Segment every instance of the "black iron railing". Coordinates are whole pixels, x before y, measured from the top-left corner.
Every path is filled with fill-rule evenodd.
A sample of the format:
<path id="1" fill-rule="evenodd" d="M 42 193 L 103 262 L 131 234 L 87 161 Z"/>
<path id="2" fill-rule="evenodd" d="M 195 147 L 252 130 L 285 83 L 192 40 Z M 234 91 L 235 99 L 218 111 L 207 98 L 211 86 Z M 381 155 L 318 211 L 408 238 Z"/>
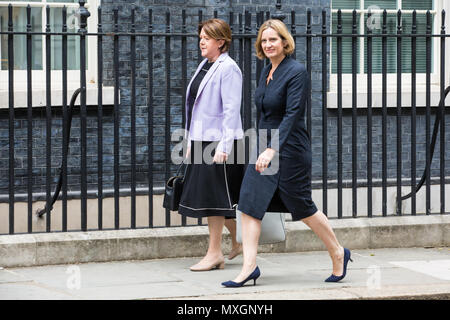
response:
<path id="1" fill-rule="evenodd" d="M 9 149 L 9 186 L 8 190 L 9 214 L 9 234 L 15 233 L 15 204 L 17 197 L 15 190 L 15 137 L 14 39 L 18 36 L 26 35 L 27 61 L 27 152 L 26 164 L 28 179 L 26 198 L 28 204 L 27 219 L 28 232 L 32 232 L 33 208 L 33 148 L 32 144 L 33 120 L 31 46 L 33 37 L 45 37 L 46 49 L 46 107 L 46 180 L 45 191 L 46 207 L 37 214 L 46 218 L 46 231 L 51 232 L 52 186 L 52 104 L 56 103 L 52 98 L 51 58 L 51 40 L 58 37 L 62 44 L 62 107 L 63 147 L 59 189 L 63 192 L 59 198 L 62 203 L 62 231 L 68 231 L 68 202 L 67 170 L 73 105 L 67 106 L 68 91 L 67 36 L 77 36 L 80 44 L 80 162 L 79 198 L 81 202 L 81 230 L 88 230 L 88 193 L 94 192 L 98 202 L 98 231 L 103 229 L 103 201 L 106 195 L 103 181 L 105 173 L 102 162 L 104 142 L 103 123 L 104 113 L 103 94 L 104 82 L 108 81 L 114 85 L 113 119 L 113 170 L 114 228 L 120 229 L 120 200 L 123 193 L 121 180 L 120 109 L 121 76 L 120 63 L 120 39 L 129 39 L 129 73 L 131 142 L 130 171 L 131 176 L 130 189 L 126 194 L 131 197 L 131 228 L 136 228 L 137 205 L 136 198 L 138 193 L 148 195 L 148 227 L 154 227 L 154 205 L 155 185 L 153 168 L 154 164 L 155 88 L 154 65 L 156 52 L 163 55 L 165 75 L 164 151 L 166 162 L 163 176 L 167 180 L 171 174 L 171 114 L 173 98 L 171 84 L 172 70 L 171 49 L 174 42 L 180 43 L 182 125 L 185 121 L 185 92 L 188 81 L 188 46 L 190 41 L 197 41 L 198 34 L 187 32 L 186 11 L 182 10 L 182 24 L 179 32 L 172 29 L 171 14 L 167 12 L 165 18 L 165 32 L 154 32 L 153 9 L 148 9 L 147 32 L 137 32 L 135 22 L 136 12 L 134 7 L 131 11 L 131 24 L 128 32 L 121 32 L 118 8 L 113 11 L 113 32 L 103 32 L 102 9 L 98 8 L 98 32 L 90 32 L 86 29 L 89 13 L 84 6 L 84 1 L 80 1 L 78 33 L 67 33 L 66 8 L 63 9 L 62 31 L 50 30 L 49 11 L 47 7 L 47 24 L 45 32 L 31 32 L 31 8 L 27 6 L 27 32 L 14 31 L 11 4 L 9 8 L 8 30 L 0 33 L 8 39 Z M 312 92 L 308 92 L 307 128 L 311 136 L 313 125 L 313 107 L 321 111 L 322 135 L 320 140 L 322 157 L 321 176 L 322 200 L 321 209 L 326 213 L 330 205 L 329 200 L 330 175 L 329 168 L 329 146 L 331 137 L 336 133 L 337 189 L 337 218 L 343 218 L 343 186 L 351 187 L 352 201 L 351 217 L 358 218 L 358 189 L 362 181 L 367 190 L 367 217 L 373 217 L 373 126 L 373 53 L 382 56 L 381 155 L 382 216 L 388 216 L 388 144 L 396 143 L 396 215 L 402 215 L 402 201 L 409 197 L 403 195 L 405 180 L 402 176 L 402 146 L 406 143 L 402 129 L 403 110 L 402 99 L 402 40 L 411 38 L 411 59 L 410 158 L 411 215 L 416 215 L 417 168 L 416 157 L 417 146 L 416 133 L 416 59 L 417 39 L 426 39 L 426 74 L 425 137 L 426 159 L 423 177 L 419 185 L 426 184 L 426 214 L 431 214 L 431 163 L 437 136 L 439 133 L 440 151 L 439 158 L 440 214 L 446 213 L 445 204 L 445 148 L 445 98 L 446 94 L 445 63 L 445 11 L 441 16 L 441 34 L 432 34 L 432 18 L 427 12 L 427 34 L 417 34 L 416 12 L 412 17 L 412 33 L 403 33 L 401 22 L 402 12 L 398 11 L 397 34 L 387 34 L 387 13 L 383 12 L 381 34 L 373 34 L 369 28 L 365 33 L 358 33 L 356 11 L 353 12 L 352 30 L 343 30 L 341 10 L 337 12 L 337 33 L 329 33 L 328 9 L 322 11 L 319 32 L 313 34 L 312 13 L 308 8 L 306 12 L 306 24 L 302 31 L 296 23 L 296 12 L 292 11 L 288 25 L 296 43 L 304 40 L 305 54 L 300 60 L 306 65 L 310 78 L 314 72 L 321 74 L 321 104 L 312 102 Z M 242 115 L 244 129 L 254 128 L 259 118 L 252 102 L 254 86 L 266 62 L 255 59 L 251 51 L 258 27 L 270 16 L 269 12 L 260 12 L 254 15 L 247 11 L 237 14 L 231 11 L 226 19 L 234 29 L 230 54 L 238 63 L 243 73 L 243 96 Z M 97 190 L 88 190 L 86 78 L 86 40 L 89 36 L 97 39 L 97 169 Z M 147 162 L 138 164 L 146 166 L 146 191 L 137 192 L 136 121 L 137 41 L 146 41 L 147 99 Z M 367 42 L 367 106 L 364 110 L 367 121 L 366 160 L 366 179 L 358 178 L 358 143 L 361 144 L 358 131 L 358 107 L 362 102 L 358 100 L 357 42 L 362 36 Z M 397 103 L 395 115 L 389 115 L 387 100 L 388 83 L 387 78 L 388 39 L 397 39 Z M 436 112 L 435 131 L 431 132 L 432 107 L 431 103 L 432 39 L 440 39 L 440 105 Z M 352 54 L 352 101 L 350 111 L 345 110 L 343 103 L 343 39 L 351 38 Z M 330 79 L 330 42 L 335 37 L 337 46 L 337 108 L 333 111 L 328 108 Z M 351 179 L 345 181 L 343 166 L 344 129 L 342 120 L 346 116 L 351 119 Z M 113 42 L 112 78 L 105 79 L 104 44 Z M 388 117 L 394 117 L 396 121 L 396 141 L 388 141 Z M 374 52 L 373 41 L 379 37 L 382 43 L 381 52 Z M 313 62 L 313 48 L 320 48 L 320 59 Z M 171 226 L 171 213 L 165 210 L 165 226 Z M 329 116 L 337 118 L 337 128 L 330 127 Z M 155 47 L 155 39 L 163 39 L 164 47 Z M 208 18 L 198 11 L 198 22 Z M 197 54 L 198 61 L 202 60 L 199 48 Z M 277 15 L 283 17 L 279 5 Z M 252 24 L 254 16 L 256 21 L 256 30 Z M 322 64 L 313 71 L 314 64 Z M 181 225 L 187 225 L 184 217 Z"/>

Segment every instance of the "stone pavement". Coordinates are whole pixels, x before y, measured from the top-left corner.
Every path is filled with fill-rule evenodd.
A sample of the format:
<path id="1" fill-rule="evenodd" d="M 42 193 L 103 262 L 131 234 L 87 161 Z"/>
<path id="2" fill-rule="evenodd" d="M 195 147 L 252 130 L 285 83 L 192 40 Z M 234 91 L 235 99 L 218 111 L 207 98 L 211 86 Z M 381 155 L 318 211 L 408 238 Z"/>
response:
<path id="1" fill-rule="evenodd" d="M 254 287 L 250 282 L 244 288 L 223 288 L 220 283 L 234 278 L 239 272 L 242 261 L 242 256 L 226 262 L 225 269 L 206 272 L 191 272 L 188 267 L 197 262 L 198 258 L 181 258 L 109 262 L 15 268 L 0 268 L 0 300 L 10 300 L 59 299 L 63 300 L 90 299 L 183 299 L 228 300 L 247 299 L 251 300 L 330 299 L 411 299 L 415 298 L 428 299 L 450 299 L 450 247 L 437 247 L 433 248 L 352 249 L 353 263 L 349 262 L 348 275 L 341 283 L 325 283 L 324 279 L 331 273 L 331 262 L 326 251 L 315 251 L 296 253 L 265 253 L 258 256 L 257 262 L 261 270 L 261 276 Z"/>

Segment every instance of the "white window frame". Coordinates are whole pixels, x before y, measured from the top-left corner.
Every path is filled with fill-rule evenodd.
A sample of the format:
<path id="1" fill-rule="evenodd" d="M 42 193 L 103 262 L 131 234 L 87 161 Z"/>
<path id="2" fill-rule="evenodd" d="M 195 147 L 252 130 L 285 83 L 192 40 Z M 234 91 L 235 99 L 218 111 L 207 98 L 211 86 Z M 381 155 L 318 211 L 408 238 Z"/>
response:
<path id="1" fill-rule="evenodd" d="M 432 38 L 433 54 L 433 70 L 431 74 L 431 106 L 437 106 L 440 99 L 440 38 Z M 367 74 L 364 73 L 365 54 L 360 54 L 360 69 L 357 75 L 357 108 L 367 108 Z M 382 73 L 372 73 L 372 108 L 378 108 L 382 107 Z M 434 34 L 439 34 L 441 25 L 441 10 L 449 12 L 450 6 L 450 2 L 443 0 L 434 0 L 434 9 L 429 11 L 434 15 L 434 22 L 432 32 Z M 348 74 L 342 74 L 342 108 L 352 108 L 352 73 Z M 397 73 L 387 73 L 387 107 L 397 107 Z M 330 79 L 329 90 L 327 95 L 328 101 L 327 107 L 332 109 L 337 107 L 337 74 L 332 72 L 332 59 L 330 59 L 330 64 L 329 69 Z M 426 98 L 426 73 L 417 73 L 416 76 L 416 102 L 417 106 L 425 106 Z M 411 73 L 402 73 L 402 106 L 407 107 L 411 105 L 411 84 L 412 80 Z M 366 30 L 364 15 L 368 10 L 357 10 L 357 13 L 361 15 L 360 24 L 360 30 Z M 445 79 L 450 80 L 450 60 L 447 53 L 446 58 Z M 447 15 L 445 24 L 447 33 L 450 33 L 450 25 L 449 18 Z M 446 53 L 450 52 L 450 41 L 446 39 Z M 364 52 L 364 41 L 359 41 L 360 52 Z M 341 9 L 342 13 L 351 13 L 354 9 Z M 388 13 L 396 13 L 398 9 L 387 10 Z M 332 57 L 332 41 L 330 41 L 330 57 Z M 402 10 L 402 13 L 412 13 L 412 10 Z M 337 14 L 338 9 L 332 9 L 332 14 Z M 423 13 L 427 10 L 417 10 L 416 13 Z M 402 0 L 397 0 L 400 9 Z M 446 103 L 450 103 L 450 96 L 446 99 Z M 330 19 L 330 31 L 332 28 L 332 19 Z M 360 0 L 363 6 L 365 0 Z"/>
<path id="2" fill-rule="evenodd" d="M 86 77 L 87 87 L 87 105 L 96 104 L 97 100 L 97 37 L 87 36 L 86 41 L 88 50 L 86 55 L 87 63 Z M 32 103 L 33 107 L 39 107 L 46 106 L 46 74 L 45 67 L 46 63 L 45 44 L 45 34 L 42 37 L 43 62 L 43 70 L 32 70 Z M 14 70 L 14 108 L 23 108 L 27 107 L 27 70 Z M 14 7 L 42 7 L 42 32 L 45 32 L 46 23 L 46 6 L 55 7 L 61 7 L 65 6 L 69 8 L 73 7 L 78 8 L 79 6 L 78 2 L 73 3 L 49 2 L 43 0 L 40 2 L 0 2 L 0 6 L 7 7 L 10 3 Z M 52 106 L 62 106 L 62 70 L 51 70 L 51 88 L 52 92 L 51 97 Z M 90 16 L 87 20 L 87 31 L 93 33 L 97 32 L 98 20 L 98 8 L 101 0 L 88 0 L 85 6 L 90 11 Z M 8 89 L 8 70 L 0 70 L 0 108 L 9 108 Z M 71 95 L 80 85 L 80 74 L 79 70 L 67 70 L 68 102 Z M 109 104 L 113 103 L 111 99 L 113 89 L 109 87 L 103 89 L 104 103 Z M 59 32 L 62 30 L 51 30 L 51 32 Z M 79 103 L 79 97 L 76 102 Z"/>

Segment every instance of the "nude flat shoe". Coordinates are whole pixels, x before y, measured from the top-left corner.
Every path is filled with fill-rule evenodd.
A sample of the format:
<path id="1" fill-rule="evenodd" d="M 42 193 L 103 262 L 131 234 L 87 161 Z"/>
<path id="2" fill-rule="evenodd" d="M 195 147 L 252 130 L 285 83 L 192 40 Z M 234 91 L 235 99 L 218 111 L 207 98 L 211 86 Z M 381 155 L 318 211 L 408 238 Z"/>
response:
<path id="1" fill-rule="evenodd" d="M 241 254 L 242 254 L 242 245 L 239 245 L 238 247 L 231 250 L 228 256 L 228 259 L 231 260 L 235 258 L 237 256 Z"/>
<path id="2" fill-rule="evenodd" d="M 193 271 L 209 271 L 215 269 L 224 269 L 224 265 L 225 265 L 224 259 L 222 259 L 218 261 L 208 265 L 206 265 L 198 263 L 197 264 L 190 267 L 190 270 Z"/>

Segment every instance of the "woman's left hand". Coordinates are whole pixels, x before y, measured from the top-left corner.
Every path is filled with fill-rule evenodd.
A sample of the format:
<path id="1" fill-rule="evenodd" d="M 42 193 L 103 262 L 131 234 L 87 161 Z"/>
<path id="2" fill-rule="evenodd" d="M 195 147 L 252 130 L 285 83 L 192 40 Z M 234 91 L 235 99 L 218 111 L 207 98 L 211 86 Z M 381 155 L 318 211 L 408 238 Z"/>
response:
<path id="1" fill-rule="evenodd" d="M 267 168 L 275 155 L 276 151 L 274 149 L 268 148 L 265 151 L 260 154 L 257 160 L 255 165 L 256 171 L 260 172 L 261 173 Z"/>
<path id="2" fill-rule="evenodd" d="M 222 152 L 218 151 L 220 152 L 215 152 L 215 154 L 213 160 L 214 163 L 222 163 L 228 160 L 228 155 L 226 153 Z"/>

